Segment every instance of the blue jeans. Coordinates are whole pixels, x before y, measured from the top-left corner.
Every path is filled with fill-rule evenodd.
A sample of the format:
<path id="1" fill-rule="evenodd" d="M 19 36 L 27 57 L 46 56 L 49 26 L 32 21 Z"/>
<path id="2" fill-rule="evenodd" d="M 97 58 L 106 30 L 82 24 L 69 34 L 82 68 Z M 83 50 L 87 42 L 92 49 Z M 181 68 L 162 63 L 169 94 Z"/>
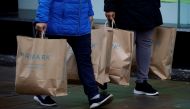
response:
<path id="1" fill-rule="evenodd" d="M 67 39 L 68 44 L 70 45 L 74 53 L 76 60 L 78 69 L 78 73 L 79 77 L 84 89 L 85 94 L 87 95 L 89 99 L 93 97 L 98 94 L 99 94 L 98 88 L 95 79 L 93 68 L 91 60 L 91 34 L 85 34 L 87 35 L 79 36 L 61 37 L 51 36 L 47 36 L 48 38 L 52 39 L 57 39 L 62 38 Z"/>

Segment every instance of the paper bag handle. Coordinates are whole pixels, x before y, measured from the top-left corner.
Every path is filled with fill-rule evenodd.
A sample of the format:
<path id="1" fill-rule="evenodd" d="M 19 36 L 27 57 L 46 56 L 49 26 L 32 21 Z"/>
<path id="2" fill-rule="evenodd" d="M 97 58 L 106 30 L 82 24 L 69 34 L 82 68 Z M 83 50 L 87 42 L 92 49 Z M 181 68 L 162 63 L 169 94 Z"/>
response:
<path id="1" fill-rule="evenodd" d="M 111 27 L 112 29 L 114 25 L 116 28 L 116 24 L 114 19 L 112 19 L 111 22 Z M 108 19 L 105 23 L 105 27 L 107 27 L 108 23 Z"/>
<path id="2" fill-rule="evenodd" d="M 38 37 L 42 39 L 45 39 L 45 31 L 39 32 L 40 31 L 35 31 L 34 36 L 36 39 Z"/>

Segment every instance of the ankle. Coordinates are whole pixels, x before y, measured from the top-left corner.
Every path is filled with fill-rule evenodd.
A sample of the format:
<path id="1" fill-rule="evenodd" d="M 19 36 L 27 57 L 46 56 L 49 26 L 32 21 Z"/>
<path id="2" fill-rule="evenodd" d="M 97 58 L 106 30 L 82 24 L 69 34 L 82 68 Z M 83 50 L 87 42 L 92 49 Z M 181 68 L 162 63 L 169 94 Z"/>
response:
<path id="1" fill-rule="evenodd" d="M 136 80 L 135 82 L 136 84 L 140 84 L 147 83 L 147 80 Z"/>

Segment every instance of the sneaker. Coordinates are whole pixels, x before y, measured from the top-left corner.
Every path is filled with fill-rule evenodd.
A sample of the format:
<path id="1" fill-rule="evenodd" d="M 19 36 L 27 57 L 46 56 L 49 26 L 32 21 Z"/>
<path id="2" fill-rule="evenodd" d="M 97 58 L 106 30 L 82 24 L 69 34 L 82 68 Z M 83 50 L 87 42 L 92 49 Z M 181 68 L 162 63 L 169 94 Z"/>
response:
<path id="1" fill-rule="evenodd" d="M 137 83 L 136 81 L 136 86 L 134 90 L 134 94 L 139 94 L 137 95 L 142 94 L 150 96 L 154 96 L 159 95 L 159 92 L 152 87 L 149 83 L 146 82 L 148 81 L 143 81 L 143 83 Z"/>
<path id="2" fill-rule="evenodd" d="M 35 95 L 33 99 L 40 104 L 44 106 L 56 106 L 56 102 L 49 96 L 46 96 L 44 99 L 42 96 L 38 95 L 36 97 Z"/>
<path id="3" fill-rule="evenodd" d="M 95 109 L 100 108 L 100 107 L 110 103 L 113 99 L 113 95 L 111 94 L 105 94 L 107 95 L 103 94 L 100 94 L 100 97 L 96 99 L 89 100 L 90 108 L 91 109 Z"/>

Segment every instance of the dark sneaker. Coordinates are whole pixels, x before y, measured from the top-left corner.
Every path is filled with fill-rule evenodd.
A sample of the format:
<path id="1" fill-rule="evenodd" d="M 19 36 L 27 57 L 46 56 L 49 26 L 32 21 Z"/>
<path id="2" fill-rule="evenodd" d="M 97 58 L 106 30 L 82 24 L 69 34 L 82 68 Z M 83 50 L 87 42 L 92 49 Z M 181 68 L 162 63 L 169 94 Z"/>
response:
<path id="1" fill-rule="evenodd" d="M 147 84 L 147 81 L 142 82 L 144 83 L 137 83 L 136 81 L 136 86 L 134 90 L 134 94 L 139 94 L 137 95 L 142 94 L 150 96 L 154 96 L 159 95 L 159 92 L 152 87 L 148 82 Z"/>
<path id="2" fill-rule="evenodd" d="M 113 95 L 111 94 L 105 94 L 107 95 L 103 94 L 100 94 L 100 97 L 96 99 L 90 100 L 89 99 L 90 109 L 95 109 L 100 108 L 100 107 L 110 103 L 113 99 Z"/>
<path id="3" fill-rule="evenodd" d="M 33 99 L 39 103 L 40 104 L 44 106 L 56 106 L 56 102 L 49 96 L 46 96 L 43 100 L 43 97 L 39 95 L 36 96 L 35 95 Z"/>

